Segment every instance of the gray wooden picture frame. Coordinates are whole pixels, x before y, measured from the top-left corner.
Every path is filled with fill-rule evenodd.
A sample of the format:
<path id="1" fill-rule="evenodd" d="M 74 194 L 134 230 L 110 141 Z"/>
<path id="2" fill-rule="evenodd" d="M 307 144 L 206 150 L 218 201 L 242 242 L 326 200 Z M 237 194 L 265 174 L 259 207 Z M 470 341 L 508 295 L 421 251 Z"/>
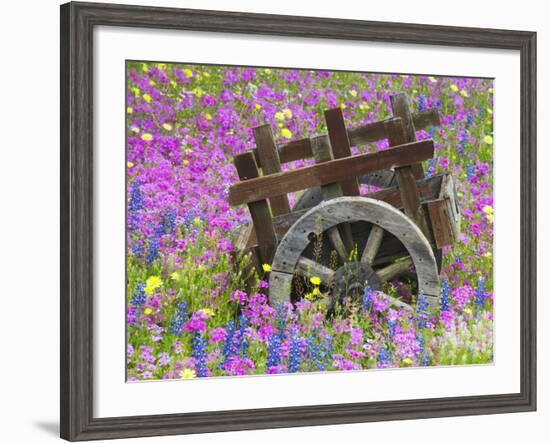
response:
<path id="1" fill-rule="evenodd" d="M 70 441 L 290 427 L 528 411 L 536 410 L 536 33 L 532 32 L 304 17 L 88 3 L 69 3 L 61 6 L 61 111 L 60 202 L 61 236 L 60 276 L 61 288 L 60 312 L 61 316 L 61 437 Z M 521 388 L 519 393 L 460 397 L 224 411 L 145 416 L 97 418 L 93 416 L 93 173 L 93 94 L 93 29 L 99 25 L 126 27 L 261 34 L 283 36 L 439 45 L 478 48 L 493 48 L 519 51 L 521 63 L 521 174 L 519 181 L 521 192 L 521 290 L 520 297 L 521 339 Z"/>

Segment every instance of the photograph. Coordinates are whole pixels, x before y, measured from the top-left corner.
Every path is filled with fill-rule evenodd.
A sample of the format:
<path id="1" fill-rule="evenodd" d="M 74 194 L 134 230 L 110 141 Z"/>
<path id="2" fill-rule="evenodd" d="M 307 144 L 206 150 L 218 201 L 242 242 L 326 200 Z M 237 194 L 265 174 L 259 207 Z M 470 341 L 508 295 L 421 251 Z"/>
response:
<path id="1" fill-rule="evenodd" d="M 126 176 L 126 294 L 113 293 L 126 301 L 126 342 L 126 382 L 212 377 L 268 375 L 332 371 L 359 371 L 465 365 L 493 365 L 494 300 L 500 295 L 493 292 L 493 230 L 495 219 L 493 192 L 493 153 L 496 142 L 493 130 L 493 78 L 439 76 L 428 73 L 359 72 L 264 66 L 234 66 L 161 61 L 126 60 L 126 101 L 119 104 L 126 121 Z"/>

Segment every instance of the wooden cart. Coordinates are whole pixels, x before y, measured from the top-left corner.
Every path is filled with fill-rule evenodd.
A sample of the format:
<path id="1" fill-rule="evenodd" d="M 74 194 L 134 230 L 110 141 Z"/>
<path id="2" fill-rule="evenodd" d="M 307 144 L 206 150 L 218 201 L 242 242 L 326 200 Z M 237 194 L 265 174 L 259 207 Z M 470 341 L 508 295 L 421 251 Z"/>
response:
<path id="1" fill-rule="evenodd" d="M 253 224 L 240 227 L 235 246 L 237 250 L 251 254 L 256 267 L 262 275 L 262 264 L 270 264 L 269 283 L 269 301 L 272 305 L 293 299 L 297 276 L 317 276 L 330 295 L 329 311 L 345 297 L 361 294 L 367 285 L 374 290 L 379 290 L 383 282 L 406 276 L 414 276 L 416 290 L 426 296 L 431 307 L 437 307 L 440 288 L 441 249 L 457 241 L 460 227 L 460 212 L 457 204 L 452 176 L 447 173 L 425 178 L 422 163 L 434 156 L 433 140 L 416 141 L 415 131 L 439 125 L 439 113 L 433 108 L 411 114 L 404 94 L 391 96 L 393 118 L 350 129 L 346 128 L 341 108 L 325 111 L 327 134 L 299 140 L 280 146 L 274 143 L 270 125 L 254 127 L 256 149 L 236 156 L 234 160 L 240 180 L 229 189 L 230 205 L 248 204 Z M 359 146 L 388 138 L 390 149 L 377 152 L 351 156 L 351 146 Z M 281 172 L 281 164 L 311 157 L 315 159 L 315 165 Z M 376 185 L 383 189 L 360 196 L 360 184 Z M 292 209 L 289 204 L 287 193 L 304 191 Z M 394 304 L 411 310 L 411 305 L 394 298 Z"/>

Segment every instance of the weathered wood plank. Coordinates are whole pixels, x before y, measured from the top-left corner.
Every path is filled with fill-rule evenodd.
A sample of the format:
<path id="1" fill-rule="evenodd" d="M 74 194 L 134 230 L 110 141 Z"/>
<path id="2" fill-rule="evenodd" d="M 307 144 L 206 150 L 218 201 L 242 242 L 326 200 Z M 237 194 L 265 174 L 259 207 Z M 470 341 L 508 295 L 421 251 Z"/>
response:
<path id="1" fill-rule="evenodd" d="M 297 273 L 307 278 L 314 277 L 318 277 L 324 285 L 330 285 L 334 276 L 335 272 L 331 269 L 306 257 L 300 257 L 297 263 L 296 270 Z"/>
<path id="2" fill-rule="evenodd" d="M 438 199 L 426 203 L 426 206 L 429 216 L 434 239 L 437 248 L 441 248 L 445 246 L 451 246 L 454 242 L 454 236 L 449 223 L 449 215 L 445 199 Z"/>
<path id="3" fill-rule="evenodd" d="M 278 151 L 273 138 L 271 126 L 269 125 L 263 125 L 254 128 L 253 131 L 259 157 L 261 161 L 263 175 L 269 175 L 274 173 L 281 172 L 281 168 Z M 290 212 L 290 207 L 286 193 L 285 195 L 272 196 L 269 200 L 272 214 L 277 215 L 285 214 Z"/>
<path id="4" fill-rule="evenodd" d="M 361 258 L 361 262 L 372 265 L 382 243 L 384 232 L 383 228 L 377 225 L 373 225 L 370 232 Z"/>
<path id="5" fill-rule="evenodd" d="M 440 191 L 442 176 L 440 175 L 417 181 L 418 188 L 422 201 L 437 199 Z M 285 215 L 274 217 L 273 221 L 278 238 L 281 239 L 291 226 L 293 224 L 311 208 L 308 207 Z M 367 197 L 386 202 L 399 209 L 403 209 L 400 193 L 398 187 L 389 188 L 370 193 L 365 196 Z"/>
<path id="6" fill-rule="evenodd" d="M 431 307 L 436 307 L 439 295 L 439 278 L 437 264 L 431 246 L 415 223 L 398 210 L 383 202 L 361 197 L 341 197 L 320 204 L 311 210 L 294 224 L 281 241 L 273 260 L 272 267 L 278 278 L 272 278 L 273 272 L 270 277 L 270 286 L 277 295 L 277 300 L 290 299 L 290 289 L 282 280 L 281 275 L 293 276 L 298 261 L 309 242 L 308 233 L 320 234 L 344 221 L 351 223 L 361 221 L 377 224 L 393 235 L 405 246 L 411 257 L 418 276 L 419 291 L 425 294 Z"/>
<path id="7" fill-rule="evenodd" d="M 346 128 L 341 108 L 334 108 L 336 109 L 327 110 L 324 114 L 333 155 L 335 159 L 345 158 L 351 156 L 351 145 L 348 136 L 348 132 Z M 359 185 L 358 185 L 356 176 L 351 176 L 344 176 L 339 180 L 344 195 L 353 196 L 360 195 Z"/>
<path id="8" fill-rule="evenodd" d="M 349 141 L 352 146 L 361 146 L 370 143 L 376 142 L 387 138 L 387 130 L 385 124 L 387 120 L 381 120 L 383 121 L 374 122 L 366 125 L 362 125 L 355 128 L 347 129 Z"/>
<path id="9" fill-rule="evenodd" d="M 423 130 L 428 129 L 431 127 L 435 127 L 440 126 L 440 116 L 439 111 L 435 108 L 431 108 L 412 113 L 413 123 L 416 130 Z"/>
<path id="10" fill-rule="evenodd" d="M 349 252 L 353 247 L 353 238 L 349 224 L 344 224 L 340 226 L 332 228 L 328 230 L 328 236 L 334 247 L 344 262 L 348 259 Z M 323 163 L 334 159 L 333 154 L 328 136 L 320 136 L 312 139 L 312 144 L 313 156 L 317 164 Z M 330 183 L 320 187 L 323 201 L 327 201 L 331 199 L 343 196 L 343 191 L 340 183 Z"/>
<path id="11" fill-rule="evenodd" d="M 427 223 L 424 211 L 421 205 L 421 199 L 412 165 L 407 165 L 395 168 L 394 172 L 397 179 L 397 186 L 399 190 L 402 204 L 406 215 L 415 221 L 427 238 L 431 239 L 430 232 Z M 400 118 L 387 123 L 388 131 L 388 140 L 390 146 L 400 145 L 404 143 L 408 140 L 404 125 L 404 120 Z"/>
<path id="12" fill-rule="evenodd" d="M 393 116 L 401 118 L 405 136 L 405 142 L 412 142 L 416 140 L 416 131 L 412 114 L 409 107 L 406 94 L 400 93 L 390 96 L 390 100 L 393 114 Z M 412 167 L 415 177 L 418 179 L 424 177 L 424 171 L 421 163 L 417 163 Z"/>
<path id="13" fill-rule="evenodd" d="M 258 250 L 262 263 L 270 263 L 277 245 L 277 239 L 267 201 L 264 199 L 255 201 L 248 202 L 248 206 L 254 226 L 254 229 L 258 243 Z M 256 179 L 260 175 L 252 151 L 247 152 L 239 155 L 234 158 L 234 163 L 242 183 Z"/>
<path id="14" fill-rule="evenodd" d="M 376 142 L 387 138 L 387 132 L 385 126 L 386 121 L 392 118 L 347 129 L 348 136 L 351 146 L 361 146 L 370 143 Z M 303 138 L 305 139 L 294 140 L 287 143 L 278 145 L 277 147 L 281 164 L 299 160 L 307 159 L 312 157 L 310 138 Z M 413 113 L 413 122 L 416 130 L 421 130 L 440 125 L 440 117 L 437 109 L 428 109 Z M 256 150 L 254 150 L 258 167 L 262 167 L 261 160 Z"/>
<path id="15" fill-rule="evenodd" d="M 434 148 L 432 139 L 418 142 L 410 143 L 390 149 L 372 154 L 365 154 L 339 159 L 294 170 L 277 173 L 267 176 L 249 179 L 235 184 L 229 190 L 228 202 L 233 206 L 265 199 L 274 196 L 340 181 L 344 177 L 355 177 L 380 170 L 407 165 L 417 161 L 422 161 L 433 157 Z M 254 158 L 252 152 L 250 158 Z"/>

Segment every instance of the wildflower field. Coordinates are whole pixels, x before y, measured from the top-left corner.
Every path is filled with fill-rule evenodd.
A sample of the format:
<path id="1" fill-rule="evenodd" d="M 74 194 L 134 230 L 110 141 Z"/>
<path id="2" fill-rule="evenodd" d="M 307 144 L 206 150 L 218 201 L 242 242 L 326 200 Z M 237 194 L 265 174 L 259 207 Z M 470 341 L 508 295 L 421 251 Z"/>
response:
<path id="1" fill-rule="evenodd" d="M 493 157 L 492 80 L 484 79 L 173 64 L 128 62 L 126 107 L 127 123 L 127 377 L 128 381 L 238 375 L 491 363 L 493 358 Z M 257 278 L 251 288 L 245 284 L 245 274 L 231 254 L 234 229 L 249 220 L 247 207 L 230 207 L 227 202 L 228 188 L 238 180 L 232 157 L 254 147 L 252 127 L 269 123 L 278 144 L 327 132 L 322 111 L 340 106 L 350 127 L 391 117 L 389 95 L 406 92 L 412 111 L 438 107 L 442 126 L 417 133 L 418 140 L 433 138 L 436 158 L 424 164 L 427 176 L 449 171 L 454 176 L 462 214 L 461 236 L 455 246 L 443 249 L 442 286 L 438 312 L 428 312 L 425 299 L 409 292 L 410 287 L 397 281 L 383 287 L 385 292 L 366 289 L 358 305 L 327 319 L 322 303 L 316 301 L 324 295 L 314 275 L 307 284 L 313 289 L 295 304 L 268 305 L 266 295 L 268 281 Z M 386 293 L 409 300 L 415 312 L 391 308 Z M 353 147 L 355 154 L 388 148 L 386 140 L 367 146 Z M 287 167 L 299 168 L 309 162 L 297 161 Z"/>

